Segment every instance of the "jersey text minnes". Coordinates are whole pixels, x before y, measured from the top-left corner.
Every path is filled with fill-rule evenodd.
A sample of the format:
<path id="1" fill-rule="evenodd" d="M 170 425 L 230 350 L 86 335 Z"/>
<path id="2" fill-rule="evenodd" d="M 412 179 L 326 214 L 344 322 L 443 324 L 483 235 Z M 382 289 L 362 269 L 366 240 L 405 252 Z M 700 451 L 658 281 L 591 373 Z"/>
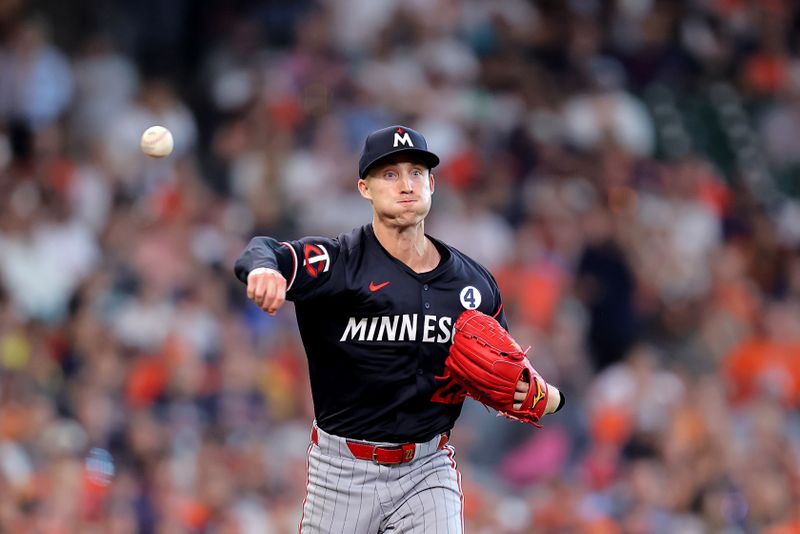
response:
<path id="1" fill-rule="evenodd" d="M 280 271 L 287 280 L 287 299 L 294 301 L 300 333 L 307 356 L 315 414 L 319 427 L 335 435 L 357 439 L 398 442 L 420 442 L 451 429 L 461 410 L 460 396 L 441 393 L 452 388 L 439 380 L 452 339 L 455 319 L 467 309 L 477 309 L 498 319 L 505 326 L 500 297 L 495 281 L 487 270 L 455 249 L 432 238 L 441 256 L 439 264 L 432 272 L 416 273 L 384 250 L 373 233 L 371 224 L 335 238 L 311 237 L 285 242 L 266 237 L 254 238 L 236 263 L 236 274 L 244 283 L 249 272 L 256 267 L 269 267 Z"/>
<path id="2" fill-rule="evenodd" d="M 448 343 L 452 340 L 454 319 L 446 316 L 424 315 L 421 320 L 419 314 L 405 314 L 403 315 L 363 317 L 359 318 L 353 317 L 349 318 L 340 342 L 351 341 L 418 341 L 417 333 L 420 332 L 422 343 Z M 421 328 L 417 328 L 421 324 Z"/>

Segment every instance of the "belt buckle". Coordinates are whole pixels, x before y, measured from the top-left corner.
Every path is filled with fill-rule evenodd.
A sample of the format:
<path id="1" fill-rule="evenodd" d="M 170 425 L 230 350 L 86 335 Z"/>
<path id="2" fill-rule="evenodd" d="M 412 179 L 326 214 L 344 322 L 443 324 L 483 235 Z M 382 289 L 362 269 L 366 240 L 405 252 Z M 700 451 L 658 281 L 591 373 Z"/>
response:
<path id="1" fill-rule="evenodd" d="M 393 449 L 401 449 L 401 446 L 393 447 L 387 447 L 379 445 L 372 445 L 372 451 L 371 460 L 374 464 L 379 465 L 385 465 L 387 466 L 392 465 L 396 465 L 404 462 L 402 460 L 399 462 L 390 462 L 380 461 L 377 456 L 378 449 L 386 450 Z"/>
<path id="2" fill-rule="evenodd" d="M 379 445 L 373 445 L 372 450 L 372 457 L 371 459 L 374 464 L 379 465 L 395 465 L 391 462 L 380 461 L 377 456 L 378 449 L 385 449 L 387 448 Z"/>

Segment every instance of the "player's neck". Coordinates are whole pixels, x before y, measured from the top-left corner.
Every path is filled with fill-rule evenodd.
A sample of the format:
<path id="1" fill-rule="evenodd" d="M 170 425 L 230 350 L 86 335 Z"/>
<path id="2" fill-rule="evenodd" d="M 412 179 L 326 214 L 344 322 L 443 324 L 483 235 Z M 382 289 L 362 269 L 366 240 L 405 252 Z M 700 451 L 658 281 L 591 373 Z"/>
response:
<path id="1" fill-rule="evenodd" d="M 431 271 L 437 266 L 440 260 L 440 255 L 434 244 L 424 234 L 424 221 L 409 227 L 399 227 L 387 226 L 374 220 L 372 226 L 376 237 L 382 246 L 393 256 L 413 270 L 419 273 Z"/>

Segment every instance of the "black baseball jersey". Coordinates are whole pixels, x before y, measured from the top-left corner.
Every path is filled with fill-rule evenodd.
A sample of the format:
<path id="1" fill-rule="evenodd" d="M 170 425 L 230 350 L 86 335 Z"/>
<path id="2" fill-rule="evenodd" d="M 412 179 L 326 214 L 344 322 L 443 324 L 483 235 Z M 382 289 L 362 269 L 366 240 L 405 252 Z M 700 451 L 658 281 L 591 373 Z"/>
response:
<path id="1" fill-rule="evenodd" d="M 287 280 L 287 298 L 295 303 L 298 326 L 308 359 L 312 393 L 317 424 L 328 433 L 355 439 L 396 442 L 426 441 L 437 434 L 451 429 L 460 413 L 464 397 L 459 387 L 439 378 L 452 338 L 455 319 L 466 309 L 476 309 L 494 316 L 506 327 L 499 292 L 494 278 L 484 267 L 457 250 L 431 237 L 441 256 L 440 264 L 430 272 L 419 274 L 388 253 L 377 240 L 370 224 L 335 238 L 308 237 L 295 241 L 281 242 L 269 237 L 254 237 L 236 262 L 235 275 L 246 284 L 248 272 L 260 266 L 279 270 Z"/>

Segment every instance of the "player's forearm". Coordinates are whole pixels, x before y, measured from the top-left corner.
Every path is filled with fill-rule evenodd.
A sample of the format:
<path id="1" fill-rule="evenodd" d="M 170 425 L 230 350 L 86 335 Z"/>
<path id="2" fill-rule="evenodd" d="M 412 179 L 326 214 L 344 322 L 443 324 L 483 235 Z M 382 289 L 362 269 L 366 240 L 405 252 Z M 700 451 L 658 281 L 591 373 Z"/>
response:
<path id="1" fill-rule="evenodd" d="M 279 272 L 287 279 L 291 274 L 292 267 L 289 262 L 283 261 L 280 255 L 276 253 L 285 247 L 278 241 L 270 237 L 259 236 L 252 239 L 235 263 L 234 269 L 236 277 L 241 281 L 246 284 L 248 275 L 254 269 L 261 267 L 273 269 Z"/>

